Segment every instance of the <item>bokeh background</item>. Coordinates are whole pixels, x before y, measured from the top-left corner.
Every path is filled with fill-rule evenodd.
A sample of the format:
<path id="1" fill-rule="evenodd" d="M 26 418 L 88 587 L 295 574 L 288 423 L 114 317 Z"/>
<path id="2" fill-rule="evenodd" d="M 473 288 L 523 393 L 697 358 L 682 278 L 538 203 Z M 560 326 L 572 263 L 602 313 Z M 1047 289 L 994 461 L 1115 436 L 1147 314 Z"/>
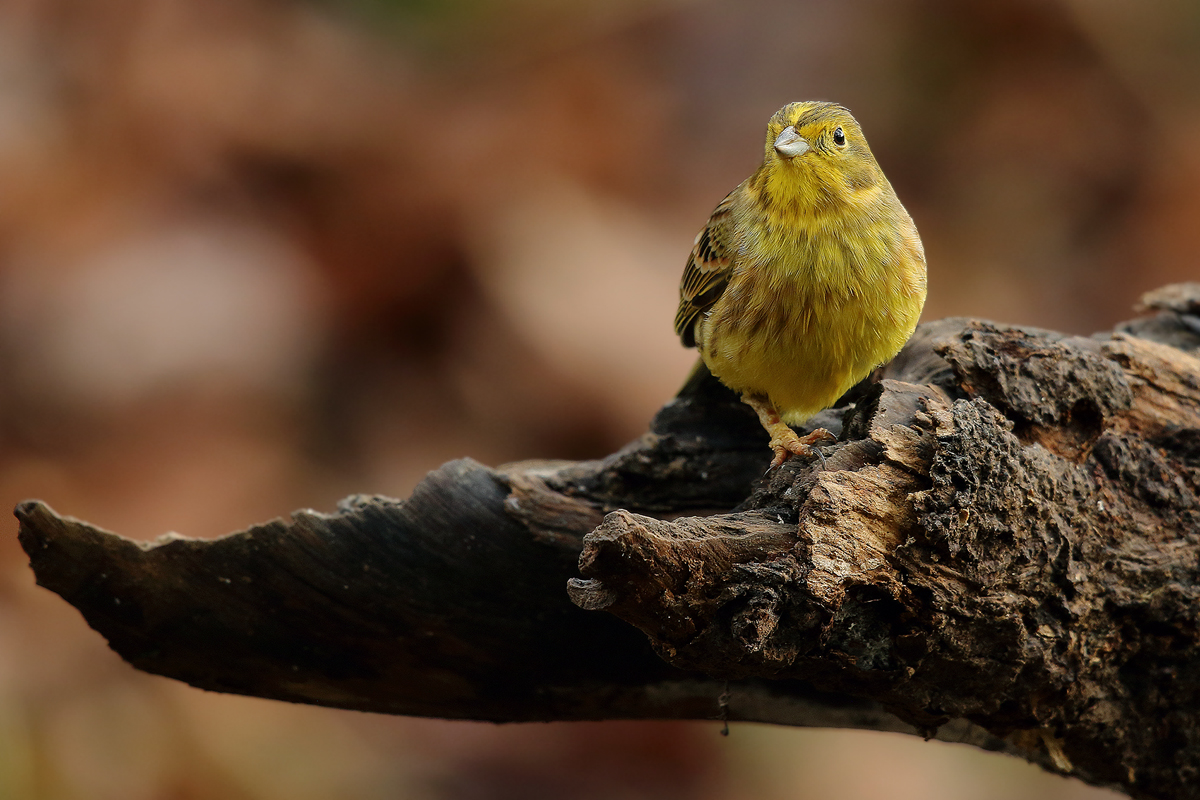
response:
<path id="1" fill-rule="evenodd" d="M 1200 274 L 1200 4 L 1127 0 L 843 0 L 839 2 L 655 0 L 4 0 L 0 5 L 0 507 L 30 497 L 134 538 L 172 531 L 209 538 L 307 506 L 327 510 L 352 491 L 406 496 L 426 471 L 463 454 L 491 464 L 531 457 L 585 458 L 606 454 L 633 437 L 679 385 L 692 359 L 671 333 L 678 278 L 693 237 L 717 201 L 757 165 L 768 115 L 792 99 L 833 99 L 852 107 L 923 236 L 930 266 L 926 319 L 967 314 L 1088 334 L 1125 318 L 1142 291 Z M 0 541 L 0 798 L 149 800 L 639 798 L 694 800 L 842 798 L 1093 798 L 1113 795 L 966 748 L 873 733 L 786 730 L 739 724 L 723 739 L 717 723 L 493 725 L 390 718 L 205 693 L 130 669 L 58 598 L 34 586 L 11 521 Z"/>

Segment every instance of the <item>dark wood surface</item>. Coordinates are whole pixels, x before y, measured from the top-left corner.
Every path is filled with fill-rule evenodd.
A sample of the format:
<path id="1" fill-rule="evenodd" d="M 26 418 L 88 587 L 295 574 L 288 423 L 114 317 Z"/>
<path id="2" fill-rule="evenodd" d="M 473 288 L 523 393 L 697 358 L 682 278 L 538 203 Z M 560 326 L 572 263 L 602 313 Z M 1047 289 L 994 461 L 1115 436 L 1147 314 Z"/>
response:
<path id="1" fill-rule="evenodd" d="M 145 546 L 56 513 L 35 500 L 17 506 L 21 539 L 39 583 L 63 596 L 133 666 L 213 690 L 388 713 L 502 721 L 637 718 L 717 718 L 904 731 L 1010 752 L 1062 773 L 1150 798 L 1200 798 L 1200 359 L 1200 284 L 1166 288 L 1145 298 L 1148 316 L 1088 339 L 957 318 L 924 325 L 898 359 L 813 422 L 840 435 L 818 460 L 794 460 L 764 476 L 771 455 L 753 414 L 714 380 L 700 376 L 657 415 L 648 434 L 606 459 L 588 462 L 524 462 L 494 469 L 463 459 L 431 473 L 406 501 L 356 495 L 331 515 L 305 511 L 210 542 L 169 537 Z"/>

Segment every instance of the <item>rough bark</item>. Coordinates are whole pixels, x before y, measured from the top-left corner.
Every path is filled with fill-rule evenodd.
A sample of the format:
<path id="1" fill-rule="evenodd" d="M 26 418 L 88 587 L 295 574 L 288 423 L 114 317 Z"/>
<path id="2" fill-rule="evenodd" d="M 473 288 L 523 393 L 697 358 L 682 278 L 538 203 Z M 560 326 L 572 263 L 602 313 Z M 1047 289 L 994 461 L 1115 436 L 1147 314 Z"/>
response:
<path id="1" fill-rule="evenodd" d="M 482 719 L 722 718 L 909 731 L 1011 752 L 1059 772 L 1154 799 L 1200 797 L 1200 657 L 1196 617 L 1200 562 L 1200 284 L 1163 289 L 1144 299 L 1153 315 L 1091 339 L 956 319 L 925 325 L 897 360 L 838 409 L 814 421 L 841 434 L 816 462 L 795 460 L 763 477 L 770 454 L 752 413 L 713 380 L 696 382 L 657 415 L 648 434 L 602 462 L 516 464 L 494 470 L 463 460 L 431 474 L 407 501 L 352 497 L 332 516 L 307 511 L 211 542 L 171 536 L 144 546 L 55 514 L 36 500 L 19 505 L 20 535 L 39 583 L 63 595 L 132 665 L 209 689 L 391 713 Z"/>

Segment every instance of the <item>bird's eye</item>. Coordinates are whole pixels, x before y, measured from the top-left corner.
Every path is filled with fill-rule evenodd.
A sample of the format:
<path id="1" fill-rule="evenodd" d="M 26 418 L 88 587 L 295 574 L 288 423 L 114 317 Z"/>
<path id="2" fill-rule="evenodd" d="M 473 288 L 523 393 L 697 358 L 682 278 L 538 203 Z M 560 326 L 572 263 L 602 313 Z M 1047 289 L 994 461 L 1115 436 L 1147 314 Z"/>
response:
<path id="1" fill-rule="evenodd" d="M 846 141 L 842 127 L 835 128 L 833 135 L 833 140 L 836 145 L 843 146 Z"/>

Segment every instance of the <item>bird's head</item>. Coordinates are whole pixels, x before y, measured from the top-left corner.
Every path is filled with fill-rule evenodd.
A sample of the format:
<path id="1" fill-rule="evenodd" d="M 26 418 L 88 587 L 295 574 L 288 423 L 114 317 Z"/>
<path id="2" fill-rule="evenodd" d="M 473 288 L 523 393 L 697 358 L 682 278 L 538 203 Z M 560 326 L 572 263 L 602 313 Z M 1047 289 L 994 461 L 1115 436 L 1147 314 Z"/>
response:
<path id="1" fill-rule="evenodd" d="M 827 191 L 838 193 L 876 185 L 882 176 L 857 121 L 847 109 L 837 104 L 825 102 L 797 102 L 786 105 L 773 116 L 768 124 L 763 166 L 784 181 L 819 185 Z"/>

